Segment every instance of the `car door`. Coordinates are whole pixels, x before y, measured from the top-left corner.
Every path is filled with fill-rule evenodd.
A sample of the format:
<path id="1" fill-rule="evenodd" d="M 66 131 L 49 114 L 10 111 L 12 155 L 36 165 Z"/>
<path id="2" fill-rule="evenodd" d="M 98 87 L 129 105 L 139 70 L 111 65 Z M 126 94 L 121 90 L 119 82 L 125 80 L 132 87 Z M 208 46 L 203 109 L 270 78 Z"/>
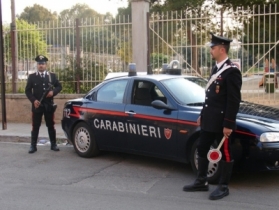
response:
<path id="1" fill-rule="evenodd" d="M 127 114 L 125 114 L 125 105 L 123 101 L 128 80 L 126 79 L 121 79 L 108 82 L 99 88 L 96 92 L 92 93 L 93 102 L 87 104 L 88 112 L 88 121 L 93 131 L 98 145 L 100 149 L 115 150 L 120 150 L 126 147 L 126 138 L 124 130 L 124 126 L 126 119 Z"/>
<path id="2" fill-rule="evenodd" d="M 161 100 L 166 104 L 170 103 L 158 86 L 152 82 L 143 80 L 135 80 L 133 84 L 131 100 L 125 107 L 125 113 L 128 114 L 127 122 L 125 126 L 127 133 L 127 145 L 132 152 L 162 157 L 171 157 L 175 156 L 176 151 L 177 131 L 177 127 L 176 123 L 178 111 L 176 110 L 157 109 L 151 106 L 151 102 L 154 100 Z"/>

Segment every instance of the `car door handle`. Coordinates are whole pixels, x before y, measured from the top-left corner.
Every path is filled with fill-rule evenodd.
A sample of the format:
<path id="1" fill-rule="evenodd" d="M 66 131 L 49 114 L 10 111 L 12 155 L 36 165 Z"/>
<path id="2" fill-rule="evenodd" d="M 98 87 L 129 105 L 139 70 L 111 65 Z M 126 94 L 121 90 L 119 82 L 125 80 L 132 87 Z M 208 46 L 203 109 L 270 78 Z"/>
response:
<path id="1" fill-rule="evenodd" d="M 131 115 L 135 115 L 136 113 L 132 111 L 125 111 L 125 114 Z"/>

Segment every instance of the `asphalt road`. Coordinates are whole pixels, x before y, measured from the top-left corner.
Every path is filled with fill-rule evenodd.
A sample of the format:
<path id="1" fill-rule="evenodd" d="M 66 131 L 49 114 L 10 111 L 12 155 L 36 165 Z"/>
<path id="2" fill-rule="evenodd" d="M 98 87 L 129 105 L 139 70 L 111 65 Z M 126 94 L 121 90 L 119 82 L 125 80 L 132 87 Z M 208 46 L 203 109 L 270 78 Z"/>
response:
<path id="1" fill-rule="evenodd" d="M 209 193 L 214 190 L 215 186 L 210 186 L 210 192 L 201 192 L 187 193 L 182 191 L 183 185 L 192 182 L 195 177 L 189 165 L 168 161 L 145 157 L 115 153 L 104 153 L 98 157 L 89 159 L 78 157 L 72 146 L 60 146 L 61 152 L 56 152 L 49 150 L 49 146 L 38 146 L 38 152 L 28 155 L 29 144 L 21 143 L 8 143 L 0 142 L 0 210 L 7 210 L 75 210 L 91 209 L 96 210 L 178 210 L 182 209 L 197 210 L 225 210 L 239 209 L 244 210 L 279 209 L 279 172 L 259 173 L 234 173 L 232 179 L 230 187 L 230 195 L 222 200 L 214 201 L 208 200 Z"/>

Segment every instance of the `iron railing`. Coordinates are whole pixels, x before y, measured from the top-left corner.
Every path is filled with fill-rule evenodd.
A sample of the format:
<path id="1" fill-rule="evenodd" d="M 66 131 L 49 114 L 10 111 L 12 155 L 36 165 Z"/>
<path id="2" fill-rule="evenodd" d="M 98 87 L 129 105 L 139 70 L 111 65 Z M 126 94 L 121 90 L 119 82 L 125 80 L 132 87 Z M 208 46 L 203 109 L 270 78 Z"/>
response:
<path id="1" fill-rule="evenodd" d="M 236 11 L 227 10 L 207 11 L 194 12 L 190 10 L 180 11 L 173 11 L 162 13 L 151 13 L 149 20 L 149 40 L 150 64 L 154 74 L 160 73 L 163 64 L 168 63 L 174 59 L 179 60 L 184 74 L 189 74 L 207 78 L 214 63 L 211 58 L 209 45 L 210 37 L 209 31 L 233 39 L 229 55 L 239 66 L 243 76 L 242 99 L 269 105 L 279 105 L 279 90 L 275 87 L 273 92 L 267 92 L 264 86 L 259 85 L 266 73 L 275 73 L 279 71 L 278 67 L 279 61 L 278 19 L 279 13 L 276 5 L 272 6 L 255 6 L 249 9 L 240 8 Z M 44 54 L 49 58 L 48 67 L 50 71 L 54 71 L 63 85 L 63 91 L 70 93 L 81 93 L 87 91 L 102 81 L 108 72 L 120 72 L 127 71 L 127 66 L 132 60 L 132 24 L 129 16 L 118 16 L 114 18 L 105 16 L 91 19 L 71 20 L 61 20 L 31 24 L 23 22 L 17 24 L 18 72 L 29 74 L 31 72 L 36 71 L 36 64 L 33 59 L 40 53 Z M 5 65 L 7 91 L 11 90 L 11 80 L 12 64 L 9 34 L 7 32 L 4 39 Z M 17 82 L 19 93 L 25 88 L 26 76 L 19 77 Z"/>

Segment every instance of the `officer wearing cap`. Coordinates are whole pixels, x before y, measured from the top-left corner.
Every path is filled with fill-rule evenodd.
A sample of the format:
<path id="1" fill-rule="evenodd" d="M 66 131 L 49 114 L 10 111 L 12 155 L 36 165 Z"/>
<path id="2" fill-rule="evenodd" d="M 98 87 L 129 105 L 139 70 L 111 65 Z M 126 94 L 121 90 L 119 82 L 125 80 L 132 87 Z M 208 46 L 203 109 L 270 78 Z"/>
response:
<path id="1" fill-rule="evenodd" d="M 25 94 L 32 104 L 32 122 L 31 141 L 31 145 L 28 153 L 33 153 L 37 151 L 37 141 L 43 114 L 48 130 L 49 137 L 51 144 L 50 149 L 54 151 L 59 151 L 56 142 L 56 131 L 54 127 L 54 113 L 55 111 L 53 99 L 62 89 L 62 87 L 55 74 L 47 71 L 47 64 L 48 58 L 43 55 L 39 55 L 34 59 L 37 63 L 37 72 L 29 75 L 25 89 Z"/>
<path id="2" fill-rule="evenodd" d="M 201 126 L 200 136 L 197 147 L 198 155 L 198 172 L 197 177 L 193 184 L 187 185 L 183 187 L 183 191 L 208 191 L 209 189 L 207 178 L 207 174 L 209 161 L 207 158 L 207 154 L 216 139 L 218 145 L 224 136 L 225 140 L 221 148 L 222 156 L 219 166 L 221 169 L 221 173 L 218 186 L 210 195 L 209 199 L 214 200 L 221 199 L 229 194 L 228 186 L 232 171 L 234 161 L 231 156 L 230 144 L 230 140 L 232 133 L 236 126 L 236 117 L 241 99 L 241 94 L 242 78 L 240 70 L 232 63 L 228 57 L 228 53 L 230 46 L 231 40 L 227 38 L 215 35 L 211 33 L 210 53 L 216 64 L 213 68 L 206 88 L 206 92 L 204 104 L 197 122 Z"/>

